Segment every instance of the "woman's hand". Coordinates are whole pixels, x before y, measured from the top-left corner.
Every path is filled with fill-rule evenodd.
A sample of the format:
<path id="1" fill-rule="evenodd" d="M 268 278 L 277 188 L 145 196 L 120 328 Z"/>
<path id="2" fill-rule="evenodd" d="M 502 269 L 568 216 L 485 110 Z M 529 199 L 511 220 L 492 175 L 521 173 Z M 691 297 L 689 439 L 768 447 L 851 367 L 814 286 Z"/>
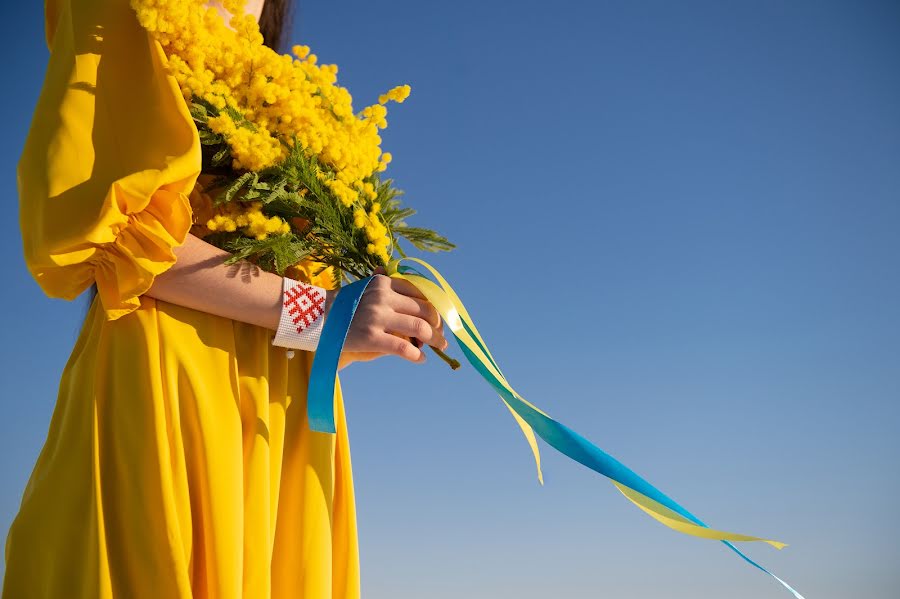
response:
<path id="1" fill-rule="evenodd" d="M 425 354 L 419 346 L 424 344 L 434 346 L 442 350 L 447 348 L 448 343 L 444 336 L 442 319 L 436 310 L 412 284 L 405 280 L 392 278 L 377 273 L 364 292 L 350 327 L 345 343 L 339 366 L 341 368 L 355 361 L 369 361 L 387 355 L 395 355 L 418 364 L 425 360 Z M 329 292 L 329 308 L 338 290 Z"/>

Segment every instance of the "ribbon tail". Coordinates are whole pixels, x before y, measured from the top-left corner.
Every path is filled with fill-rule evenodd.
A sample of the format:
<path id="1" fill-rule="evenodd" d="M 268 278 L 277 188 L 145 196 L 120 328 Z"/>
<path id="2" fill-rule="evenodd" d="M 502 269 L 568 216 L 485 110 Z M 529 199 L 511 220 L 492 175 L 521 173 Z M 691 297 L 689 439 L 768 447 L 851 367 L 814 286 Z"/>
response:
<path id="1" fill-rule="evenodd" d="M 529 434 L 538 436 L 561 453 L 612 480 L 623 494 L 640 508 L 663 524 L 682 533 L 721 541 L 749 564 L 769 575 L 781 584 L 798 599 L 804 598 L 788 584 L 751 559 L 733 545 L 733 541 L 765 542 L 779 549 L 786 545 L 780 542 L 742 534 L 714 530 L 625 465 L 565 425 L 556 421 L 516 393 L 504 377 L 461 301 L 443 277 L 432 267 L 419 259 L 407 259 L 425 267 L 440 283 L 440 287 L 413 269 L 399 266 L 399 261 L 391 264 L 391 274 L 405 279 L 414 284 L 436 308 L 449 326 L 467 360 L 497 392 L 513 414 L 529 441 Z"/>
<path id="2" fill-rule="evenodd" d="M 542 486 L 544 482 L 543 479 L 540 453 L 534 431 L 504 399 L 504 404 L 510 412 L 521 429 L 532 451 L 536 464 L 538 480 Z"/>
<path id="3" fill-rule="evenodd" d="M 802 595 L 786 582 L 758 563 L 750 558 L 729 541 L 722 541 L 724 544 L 741 558 L 750 565 L 754 567 L 773 578 L 787 590 L 794 595 L 795 599 L 805 599 Z"/>
<path id="4" fill-rule="evenodd" d="M 778 549 L 785 547 L 785 543 L 737 533 L 726 532 L 695 524 L 686 518 L 655 501 L 617 482 L 613 482 L 617 489 L 628 499 L 647 514 L 666 526 L 682 533 L 702 538 L 740 542 L 764 542 Z"/>

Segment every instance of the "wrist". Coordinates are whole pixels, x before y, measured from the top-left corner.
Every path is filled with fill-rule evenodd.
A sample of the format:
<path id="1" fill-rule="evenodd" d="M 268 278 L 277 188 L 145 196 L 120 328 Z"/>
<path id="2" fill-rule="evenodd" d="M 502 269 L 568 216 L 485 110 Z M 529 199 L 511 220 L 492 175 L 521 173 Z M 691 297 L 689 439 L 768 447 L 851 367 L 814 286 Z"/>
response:
<path id="1" fill-rule="evenodd" d="M 272 344 L 292 350 L 297 349 L 314 352 L 317 348 L 324 324 L 326 308 L 331 308 L 327 291 L 323 288 L 286 277 L 282 277 L 279 318 Z M 293 352 L 289 351 L 288 356 L 293 358 Z"/>

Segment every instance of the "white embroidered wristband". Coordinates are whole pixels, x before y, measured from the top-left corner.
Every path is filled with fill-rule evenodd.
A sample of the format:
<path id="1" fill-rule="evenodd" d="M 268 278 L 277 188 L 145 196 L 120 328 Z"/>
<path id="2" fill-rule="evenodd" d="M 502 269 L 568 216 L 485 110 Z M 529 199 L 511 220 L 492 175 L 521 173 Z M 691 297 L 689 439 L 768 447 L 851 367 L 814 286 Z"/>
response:
<path id="1" fill-rule="evenodd" d="M 282 305 L 278 327 L 272 344 L 277 346 L 308 351 L 315 351 L 319 341 L 325 319 L 324 315 L 325 309 L 326 293 L 325 289 L 298 281 L 287 277 L 283 277 Z M 288 351 L 288 357 L 293 358 L 293 351 Z"/>

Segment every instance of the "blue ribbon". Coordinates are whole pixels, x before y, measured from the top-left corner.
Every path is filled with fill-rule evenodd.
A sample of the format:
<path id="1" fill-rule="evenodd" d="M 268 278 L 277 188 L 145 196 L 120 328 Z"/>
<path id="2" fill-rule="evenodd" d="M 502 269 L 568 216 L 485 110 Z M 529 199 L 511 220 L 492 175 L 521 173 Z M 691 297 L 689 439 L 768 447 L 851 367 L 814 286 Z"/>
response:
<path id="1" fill-rule="evenodd" d="M 315 432 L 335 433 L 334 406 L 335 388 L 340 357 L 351 323 L 363 294 L 374 277 L 366 277 L 341 288 L 334 300 L 324 324 L 319 344 L 312 363 L 307 398 L 307 411 L 310 429 Z"/>

